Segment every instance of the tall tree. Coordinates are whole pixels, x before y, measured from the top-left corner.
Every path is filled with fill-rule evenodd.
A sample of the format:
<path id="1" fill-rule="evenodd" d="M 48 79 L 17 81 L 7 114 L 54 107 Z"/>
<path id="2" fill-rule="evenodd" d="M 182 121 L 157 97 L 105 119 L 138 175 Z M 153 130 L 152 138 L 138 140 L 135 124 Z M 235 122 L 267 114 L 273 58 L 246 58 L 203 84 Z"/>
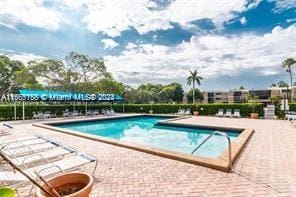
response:
<path id="1" fill-rule="evenodd" d="M 15 84 L 17 89 L 43 89 L 42 83 L 41 85 L 37 80 L 36 77 L 27 67 L 24 67 L 20 70 L 15 72 L 14 74 L 14 78 Z"/>
<path id="2" fill-rule="evenodd" d="M 277 87 L 277 84 L 273 83 L 269 86 L 272 87 Z"/>
<path id="3" fill-rule="evenodd" d="M 292 87 L 293 83 L 292 68 L 292 64 L 293 66 L 296 62 L 296 60 L 292 58 L 289 58 L 285 59 L 282 63 L 282 67 L 286 69 L 286 72 L 288 72 L 290 77 L 291 93 L 291 99 L 293 102 L 293 95 L 292 91 L 293 89 Z"/>
<path id="4" fill-rule="evenodd" d="M 163 87 L 159 94 L 160 97 L 162 102 L 181 102 L 183 99 L 184 95 L 184 91 L 181 84 L 177 83 L 172 83 Z"/>
<path id="5" fill-rule="evenodd" d="M 78 81 L 81 82 L 95 82 L 100 80 L 108 75 L 106 68 L 106 67 L 102 58 L 92 58 L 86 55 L 80 54 L 76 52 L 72 52 L 67 56 L 65 58 L 66 64 L 66 68 L 78 73 L 80 73 Z"/>
<path id="6" fill-rule="evenodd" d="M 123 94 L 125 87 L 123 83 L 118 82 L 112 78 L 104 78 L 97 82 L 96 85 L 96 92 L 99 93 L 110 93 L 119 94 Z"/>
<path id="7" fill-rule="evenodd" d="M 192 84 L 193 96 L 193 104 L 195 101 L 195 84 L 196 82 L 199 86 L 201 82 L 201 80 L 202 80 L 204 79 L 200 76 L 198 74 L 197 70 L 193 70 L 195 71 L 190 71 L 190 74 L 188 78 L 187 79 L 187 84 L 190 85 Z"/>
<path id="8" fill-rule="evenodd" d="M 17 89 L 15 79 L 15 72 L 19 71 L 24 68 L 24 65 L 19 61 L 12 60 L 5 56 L 1 55 L 0 58 L 0 95 L 15 92 Z"/>
<path id="9" fill-rule="evenodd" d="M 289 87 L 289 86 L 286 82 L 282 81 L 279 81 L 277 84 L 278 87 Z"/>
<path id="10" fill-rule="evenodd" d="M 195 97 L 198 101 L 202 101 L 204 97 L 202 92 L 198 89 L 196 87 L 195 92 Z M 189 103 L 192 102 L 193 98 L 193 90 L 191 90 L 186 94 L 187 100 Z"/>
<path id="11" fill-rule="evenodd" d="M 58 89 L 70 91 L 73 91 L 73 85 L 77 79 L 77 77 L 78 73 L 66 69 L 62 61 L 60 61 L 52 59 L 48 59 L 40 62 L 36 61 L 32 61 L 27 64 L 29 64 L 29 68 L 41 81 L 45 82 L 47 86 L 54 89 Z"/>
<path id="12" fill-rule="evenodd" d="M 51 59 L 45 60 L 40 62 L 34 61 L 29 62 L 29 67 L 31 71 L 43 81 L 47 83 L 50 88 L 63 90 L 70 91 L 80 91 L 84 89 L 91 92 L 97 92 L 95 88 L 98 88 L 97 84 L 100 80 L 104 79 L 108 80 L 103 82 L 111 84 L 113 78 L 111 74 L 107 72 L 104 62 L 102 58 L 92 58 L 86 55 L 80 54 L 75 52 L 71 52 L 65 59 L 65 64 L 61 61 Z"/>
<path id="13" fill-rule="evenodd" d="M 149 102 L 160 102 L 159 94 L 163 87 L 161 84 L 153 84 L 149 83 L 147 84 L 143 84 L 139 86 L 137 90 L 139 91 L 143 91 L 144 90 L 149 92 Z"/>

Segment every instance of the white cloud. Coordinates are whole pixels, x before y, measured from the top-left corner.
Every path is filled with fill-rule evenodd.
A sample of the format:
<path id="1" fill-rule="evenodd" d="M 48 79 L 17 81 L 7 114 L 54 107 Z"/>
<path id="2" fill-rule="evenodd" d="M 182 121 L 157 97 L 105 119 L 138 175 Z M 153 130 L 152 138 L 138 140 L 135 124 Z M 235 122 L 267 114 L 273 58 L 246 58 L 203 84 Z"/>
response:
<path id="1" fill-rule="evenodd" d="M 240 22 L 243 26 L 244 25 L 247 23 L 247 19 L 244 17 L 243 16 L 240 20 Z"/>
<path id="2" fill-rule="evenodd" d="M 87 28 L 96 33 L 98 32 L 102 32 L 112 37 L 119 36 L 121 32 L 130 28 L 130 27 L 134 27 L 138 32 L 142 34 L 147 32 L 151 30 L 160 29 L 167 29 L 172 26 L 167 22 L 162 19 L 161 12 L 157 11 L 153 11 L 150 9 L 156 7 L 156 4 L 151 1 L 147 0 L 133 0 L 125 1 L 103 0 L 85 0 L 85 5 L 89 13 L 84 17 L 83 22 L 87 24 Z"/>
<path id="3" fill-rule="evenodd" d="M 0 7 L 0 22 L 9 26 L 19 24 L 23 24 L 34 27 L 43 28 L 50 30 L 55 30 L 59 28 L 62 20 L 61 14 L 55 10 L 50 9 L 44 6 L 44 0 L 1 0 Z"/>
<path id="4" fill-rule="evenodd" d="M 107 48 L 111 49 L 119 45 L 119 44 L 112 39 L 102 39 L 104 40 L 100 40 L 102 41 L 100 42 L 104 44 L 104 48 L 107 49 Z"/>
<path id="5" fill-rule="evenodd" d="M 37 61 L 46 59 L 46 57 L 38 55 L 31 53 L 21 52 L 17 52 L 13 50 L 1 49 L 0 50 L 0 55 L 4 55 L 8 57 L 13 60 L 17 60 L 20 61 L 26 65 L 27 65 L 28 62 L 33 60 L 37 60 Z"/>
<path id="6" fill-rule="evenodd" d="M 242 12 L 247 9 L 246 4 L 244 0 L 230 0 L 232 1 L 224 0 L 213 0 L 209 1 L 201 0 L 192 1 L 182 0 L 176 0 L 168 9 L 171 21 L 176 22 L 182 25 L 185 25 L 195 20 L 207 18 L 212 20 L 214 24 L 215 24 L 220 28 L 222 28 L 224 22 L 228 21 L 236 16 L 235 12 Z"/>
<path id="7" fill-rule="evenodd" d="M 274 11 L 277 12 L 282 12 L 284 10 L 295 8 L 296 8 L 296 0 L 268 0 L 269 2 L 273 2 L 275 3 L 275 7 Z"/>
<path id="8" fill-rule="evenodd" d="M 287 19 L 286 22 L 288 23 L 292 23 L 296 22 L 296 18 L 292 18 L 294 19 Z"/>
<path id="9" fill-rule="evenodd" d="M 109 0 L 84 0 L 73 4 L 72 1 L 64 0 L 64 6 L 65 6 L 71 9 L 78 9 L 82 7 L 86 8 L 86 14 L 83 19 L 83 21 L 87 26 L 88 29 L 95 33 L 102 32 L 111 37 L 119 36 L 121 32 L 129 29 L 132 27 L 136 29 L 140 34 L 144 34 L 150 31 L 173 29 L 171 23 L 177 23 L 182 26 L 188 26 L 193 21 L 201 19 L 211 19 L 216 26 L 221 29 L 224 23 L 237 16 L 237 13 L 242 12 L 248 9 L 253 9 L 258 3 L 255 2 L 248 5 L 245 0 L 213 0 L 209 1 L 201 0 L 180 0 L 172 1 L 172 3 L 161 9 L 157 9 L 157 4 L 149 0 L 131 0 L 127 1 Z"/>
<path id="10" fill-rule="evenodd" d="M 105 56 L 106 64 L 109 70 L 114 73 L 117 78 L 123 82 L 131 84 L 138 84 L 144 82 L 149 82 L 162 83 L 174 81 L 184 82 L 189 70 L 197 68 L 203 77 L 208 78 L 224 75 L 232 76 L 242 73 L 247 70 L 257 71 L 259 75 L 273 75 L 282 71 L 281 66 L 281 62 L 284 58 L 291 57 L 296 57 L 296 24 L 284 29 L 280 27 L 275 27 L 272 32 L 261 35 L 247 34 L 232 36 L 208 35 L 199 37 L 193 36 L 189 42 L 184 42 L 174 47 L 170 47 L 161 45 L 141 44 L 137 45 L 130 43 L 122 53 L 116 56 Z"/>

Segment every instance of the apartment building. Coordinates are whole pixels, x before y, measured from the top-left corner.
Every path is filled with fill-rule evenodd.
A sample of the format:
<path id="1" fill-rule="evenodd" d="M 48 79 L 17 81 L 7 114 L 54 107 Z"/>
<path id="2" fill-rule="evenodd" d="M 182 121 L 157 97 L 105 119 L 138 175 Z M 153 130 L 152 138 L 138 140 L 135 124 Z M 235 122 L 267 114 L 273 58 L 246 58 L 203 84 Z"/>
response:
<path id="1" fill-rule="evenodd" d="M 249 94 L 250 95 L 259 97 L 258 102 L 266 103 L 270 103 L 269 98 L 272 96 L 280 96 L 286 99 L 289 95 L 290 97 L 291 88 L 281 87 L 273 87 L 268 89 L 254 90 L 255 89 L 247 90 L 239 90 L 219 91 L 207 91 L 203 92 L 204 98 L 203 102 L 206 103 L 240 103 L 247 102 Z M 296 98 L 296 86 L 292 86 L 292 93 L 294 98 Z"/>

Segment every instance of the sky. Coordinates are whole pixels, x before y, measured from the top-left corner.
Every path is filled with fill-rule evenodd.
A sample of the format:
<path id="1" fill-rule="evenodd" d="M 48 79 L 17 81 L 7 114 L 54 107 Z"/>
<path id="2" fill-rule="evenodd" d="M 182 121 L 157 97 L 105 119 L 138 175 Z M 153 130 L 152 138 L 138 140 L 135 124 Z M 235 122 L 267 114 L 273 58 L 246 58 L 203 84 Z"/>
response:
<path id="1" fill-rule="evenodd" d="M 24 62 L 35 59 L 40 60 L 48 58 L 63 60 L 68 53 L 74 51 L 94 57 L 100 57 L 104 58 L 108 71 L 112 72 L 115 78 L 121 82 L 134 86 L 144 83 L 158 83 L 165 84 L 179 81 L 187 90 L 186 80 L 190 70 L 197 70 L 204 79 L 201 85 L 201 90 L 222 90 L 238 88 L 242 85 L 247 88 L 268 88 L 271 83 L 275 83 L 281 80 L 288 81 L 288 75 L 281 66 L 281 62 L 288 57 L 296 58 L 296 0 L 132 0 L 0 0 L 0 53 Z"/>

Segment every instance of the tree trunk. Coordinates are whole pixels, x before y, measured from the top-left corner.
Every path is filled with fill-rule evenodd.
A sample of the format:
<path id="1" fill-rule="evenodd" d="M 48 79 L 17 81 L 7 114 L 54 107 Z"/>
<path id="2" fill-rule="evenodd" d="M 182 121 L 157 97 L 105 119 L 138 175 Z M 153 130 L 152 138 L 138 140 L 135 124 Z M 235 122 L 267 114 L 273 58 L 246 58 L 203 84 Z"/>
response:
<path id="1" fill-rule="evenodd" d="M 195 83 L 193 81 L 193 105 L 195 102 Z"/>
<path id="2" fill-rule="evenodd" d="M 292 103 L 294 101 L 293 96 L 294 98 L 293 91 L 293 86 L 292 88 L 293 84 L 292 73 L 292 71 L 288 72 L 290 73 L 290 78 L 291 90 L 290 94 Z"/>

